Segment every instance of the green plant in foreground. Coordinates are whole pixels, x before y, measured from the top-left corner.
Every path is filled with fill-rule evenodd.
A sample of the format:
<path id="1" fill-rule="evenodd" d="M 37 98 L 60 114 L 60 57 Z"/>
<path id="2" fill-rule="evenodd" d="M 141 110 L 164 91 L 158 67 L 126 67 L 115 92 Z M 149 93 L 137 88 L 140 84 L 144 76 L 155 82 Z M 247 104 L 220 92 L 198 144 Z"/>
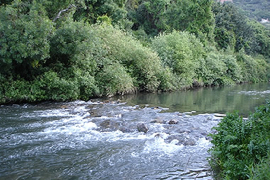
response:
<path id="1" fill-rule="evenodd" d="M 263 169 L 265 168 L 264 161 L 270 151 L 270 101 L 266 105 L 261 106 L 256 109 L 255 113 L 251 114 L 247 121 L 242 119 L 237 112 L 228 115 L 214 128 L 217 132 L 210 135 L 213 139 L 212 140 L 213 146 L 210 150 L 211 155 L 210 164 L 214 170 L 214 171 L 218 173 L 218 178 L 233 179 L 247 179 L 253 175 L 253 172 L 255 173 L 254 177 Z M 255 165 L 257 167 L 256 171 L 250 171 Z M 263 163 L 260 165 L 261 161 Z M 270 177 L 268 175 L 268 180 Z"/>
<path id="2" fill-rule="evenodd" d="M 250 180 L 269 180 L 270 178 L 270 154 L 267 155 L 269 156 L 260 163 L 253 168 L 251 174 L 252 172 L 251 178 L 250 176 Z"/>

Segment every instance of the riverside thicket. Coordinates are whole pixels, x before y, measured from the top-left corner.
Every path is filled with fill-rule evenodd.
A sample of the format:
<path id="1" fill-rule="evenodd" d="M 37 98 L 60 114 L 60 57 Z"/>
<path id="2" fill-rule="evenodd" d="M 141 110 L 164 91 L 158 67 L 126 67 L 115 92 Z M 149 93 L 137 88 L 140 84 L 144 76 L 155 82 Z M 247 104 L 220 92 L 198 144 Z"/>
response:
<path id="1" fill-rule="evenodd" d="M 176 0 L 172 1 L 164 0 L 107 0 L 103 1 L 89 0 L 70 0 L 63 2 L 55 2 L 51 0 L 15 0 L 0 2 L 0 103 L 46 101 L 44 100 L 64 101 L 78 99 L 86 100 L 92 97 L 131 93 L 138 91 L 145 91 L 150 92 L 179 90 L 196 86 L 228 85 L 238 83 L 267 81 L 269 77 L 269 62 L 270 42 L 269 31 L 259 23 L 249 19 L 231 4 L 221 4 L 208 0 Z"/>
<path id="2" fill-rule="evenodd" d="M 227 114 L 227 116 L 221 120 L 217 127 L 213 128 L 218 132 L 211 134 L 213 146 L 210 151 L 211 154 L 210 163 L 212 167 L 217 172 L 217 179 L 250 179 L 254 180 L 261 179 L 270 179 L 270 168 L 269 164 L 270 154 L 270 133 L 269 135 L 270 127 L 270 103 L 268 102 L 264 105 L 258 107 L 254 113 L 250 115 L 248 119 L 244 120 L 238 113 Z"/>

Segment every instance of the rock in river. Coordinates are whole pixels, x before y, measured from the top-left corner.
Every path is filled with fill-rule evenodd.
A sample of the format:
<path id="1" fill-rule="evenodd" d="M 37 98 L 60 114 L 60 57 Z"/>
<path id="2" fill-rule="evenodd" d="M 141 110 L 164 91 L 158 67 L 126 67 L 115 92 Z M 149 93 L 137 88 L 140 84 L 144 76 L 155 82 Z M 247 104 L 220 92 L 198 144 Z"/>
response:
<path id="1" fill-rule="evenodd" d="M 174 119 L 171 119 L 169 122 L 169 124 L 178 124 L 178 120 Z"/>
<path id="2" fill-rule="evenodd" d="M 148 130 L 148 129 L 145 125 L 144 123 L 141 123 L 137 124 L 137 130 L 140 132 L 144 132 L 145 134 Z"/>

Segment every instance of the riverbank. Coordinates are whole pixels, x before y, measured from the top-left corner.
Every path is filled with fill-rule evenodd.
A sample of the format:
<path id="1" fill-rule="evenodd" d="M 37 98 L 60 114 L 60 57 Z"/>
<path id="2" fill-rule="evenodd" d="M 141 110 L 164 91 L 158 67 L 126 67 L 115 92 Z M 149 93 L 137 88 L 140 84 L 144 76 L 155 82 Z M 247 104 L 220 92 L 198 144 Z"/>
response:
<path id="1" fill-rule="evenodd" d="M 227 86 L 245 82 L 266 82 L 269 78 L 269 65 L 267 57 L 259 55 L 253 56 L 247 55 L 244 51 L 234 52 L 228 49 L 227 51 L 219 50 L 213 46 L 204 46 L 200 39 L 193 35 L 187 32 L 181 32 L 175 31 L 157 36 L 150 42 L 148 46 L 145 46 L 137 39 L 118 28 L 104 24 L 89 25 L 82 22 L 75 22 L 71 21 L 61 28 L 56 31 L 54 37 L 49 41 L 60 49 L 51 48 L 50 58 L 44 62 L 39 63 L 34 67 L 27 62 L 27 64 L 19 63 L 13 63 L 6 65 L 9 67 L 0 72 L 0 104 L 9 103 L 35 102 L 48 101 L 72 101 L 80 99 L 86 101 L 94 97 L 98 97 L 130 94 L 138 92 L 171 92 L 199 86 Z M 80 34 L 80 36 L 73 36 L 74 33 L 67 33 L 74 28 L 75 34 Z M 72 46 L 72 50 L 67 49 Z M 69 42 L 69 38 L 73 41 Z"/>

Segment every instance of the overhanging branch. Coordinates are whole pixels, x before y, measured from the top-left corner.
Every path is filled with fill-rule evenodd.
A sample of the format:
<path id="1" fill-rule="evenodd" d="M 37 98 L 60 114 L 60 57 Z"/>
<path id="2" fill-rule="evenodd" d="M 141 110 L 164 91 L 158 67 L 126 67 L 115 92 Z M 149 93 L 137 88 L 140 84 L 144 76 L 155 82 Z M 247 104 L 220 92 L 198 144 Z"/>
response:
<path id="1" fill-rule="evenodd" d="M 77 7 L 73 4 L 69 5 L 69 7 L 60 11 L 57 15 L 53 20 L 54 23 L 56 20 L 60 18 L 62 13 L 67 11 L 73 8 L 73 7 Z"/>

